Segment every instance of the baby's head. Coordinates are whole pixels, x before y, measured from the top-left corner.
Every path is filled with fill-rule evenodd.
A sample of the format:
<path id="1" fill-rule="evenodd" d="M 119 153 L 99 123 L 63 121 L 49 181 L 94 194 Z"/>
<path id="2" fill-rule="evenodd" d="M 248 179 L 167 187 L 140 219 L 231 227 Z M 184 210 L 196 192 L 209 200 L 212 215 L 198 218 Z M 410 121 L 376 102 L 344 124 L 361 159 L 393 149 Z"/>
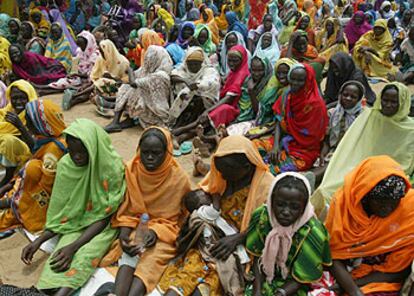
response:
<path id="1" fill-rule="evenodd" d="M 199 189 L 198 190 L 194 190 L 187 193 L 184 197 L 184 204 L 187 210 L 191 213 L 199 208 L 204 205 L 211 205 L 212 203 L 212 199 L 210 195 Z"/>

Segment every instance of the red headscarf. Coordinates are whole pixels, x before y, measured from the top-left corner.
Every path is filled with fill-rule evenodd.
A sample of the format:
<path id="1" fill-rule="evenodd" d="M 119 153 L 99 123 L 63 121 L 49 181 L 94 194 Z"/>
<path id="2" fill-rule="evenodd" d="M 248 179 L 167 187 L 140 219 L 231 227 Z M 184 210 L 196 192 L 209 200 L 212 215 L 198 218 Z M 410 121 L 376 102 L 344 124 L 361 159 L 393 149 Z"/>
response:
<path id="1" fill-rule="evenodd" d="M 310 168 L 319 155 L 322 141 L 323 141 L 328 123 L 328 118 L 326 106 L 319 92 L 318 86 L 315 77 L 315 72 L 311 66 L 306 64 L 302 64 L 306 71 L 307 75 L 306 82 L 303 88 L 296 93 L 289 91 L 285 92 L 279 100 L 274 104 L 273 109 L 281 123 L 282 128 L 292 137 L 287 144 L 287 148 L 289 155 L 302 159 L 306 162 L 305 169 Z"/>
<path id="2" fill-rule="evenodd" d="M 222 98 L 229 92 L 236 94 L 239 98 L 241 94 L 241 89 L 244 82 L 246 78 L 250 75 L 248 63 L 248 55 L 245 47 L 241 45 L 236 45 L 229 50 L 232 51 L 236 51 L 240 53 L 242 57 L 242 61 L 240 65 L 236 71 L 230 71 L 227 77 L 224 85 L 220 93 L 220 98 Z M 238 100 L 234 100 L 237 104 Z"/>

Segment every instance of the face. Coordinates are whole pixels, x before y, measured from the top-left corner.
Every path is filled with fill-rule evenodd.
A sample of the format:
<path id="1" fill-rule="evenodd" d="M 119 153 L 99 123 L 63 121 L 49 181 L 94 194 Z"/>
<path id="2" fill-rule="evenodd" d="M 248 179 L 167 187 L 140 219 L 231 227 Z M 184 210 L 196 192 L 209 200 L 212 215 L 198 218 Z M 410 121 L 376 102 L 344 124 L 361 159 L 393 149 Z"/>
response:
<path id="1" fill-rule="evenodd" d="M 19 26 L 17 22 L 13 20 L 10 20 L 8 24 L 9 30 L 11 34 L 16 35 L 19 33 Z"/>
<path id="2" fill-rule="evenodd" d="M 412 12 L 408 10 L 406 10 L 403 15 L 403 20 L 405 23 L 409 23 L 411 19 L 412 15 Z"/>
<path id="3" fill-rule="evenodd" d="M 305 53 L 307 49 L 308 45 L 308 41 L 306 37 L 302 36 L 302 37 L 297 38 L 293 45 L 294 49 L 295 49 L 300 53 Z"/>
<path id="4" fill-rule="evenodd" d="M 17 87 L 12 87 L 10 96 L 11 100 L 11 104 L 13 108 L 16 112 L 18 114 L 25 110 L 26 105 L 28 102 L 28 95 Z"/>
<path id="5" fill-rule="evenodd" d="M 304 17 L 303 17 L 300 24 L 299 29 L 304 30 L 309 26 L 310 22 L 310 18 L 306 16 Z"/>
<path id="6" fill-rule="evenodd" d="M 132 28 L 136 30 L 140 29 L 142 25 L 141 26 L 141 22 L 140 18 L 136 17 L 134 17 L 133 20 L 132 24 Z"/>
<path id="7" fill-rule="evenodd" d="M 362 24 L 364 19 L 362 15 L 358 14 L 356 16 L 355 14 L 354 20 L 357 25 L 361 25 Z"/>
<path id="8" fill-rule="evenodd" d="M 17 64 L 18 64 L 22 61 L 23 55 L 19 48 L 15 46 L 11 45 L 9 49 L 9 55 L 12 62 L 12 63 Z"/>
<path id="9" fill-rule="evenodd" d="M 374 199 L 376 198 L 370 198 L 367 203 L 371 213 L 376 216 L 380 217 L 381 218 L 385 218 L 389 216 L 398 206 L 400 202 L 400 199 L 392 200 L 394 199 L 382 198 Z"/>
<path id="10" fill-rule="evenodd" d="M 262 49 L 265 49 L 271 46 L 272 42 L 272 35 L 266 34 L 262 37 Z"/>
<path id="11" fill-rule="evenodd" d="M 25 39 L 30 39 L 32 37 L 33 33 L 32 27 L 28 24 L 27 23 L 23 23 L 22 26 L 22 37 Z"/>
<path id="12" fill-rule="evenodd" d="M 208 15 L 205 9 L 202 10 L 202 16 L 205 23 L 208 19 Z"/>
<path id="13" fill-rule="evenodd" d="M 189 71 L 192 73 L 198 73 L 200 71 L 202 64 L 202 62 L 200 61 L 187 61 L 186 63 Z"/>
<path id="14" fill-rule="evenodd" d="M 388 6 L 384 7 L 383 11 L 387 12 L 387 13 L 391 10 L 391 6 L 390 5 L 386 5 Z"/>
<path id="15" fill-rule="evenodd" d="M 68 146 L 69 154 L 72 160 L 76 166 L 81 167 L 86 166 L 89 162 L 89 155 L 87 149 L 84 145 L 81 140 L 72 136 L 68 135 L 67 134 L 66 141 Z"/>
<path id="16" fill-rule="evenodd" d="M 194 30 L 189 26 L 186 26 L 183 30 L 182 36 L 185 40 L 189 38 L 194 34 Z"/>
<path id="17" fill-rule="evenodd" d="M 210 205 L 212 202 L 212 200 L 210 196 L 201 190 L 200 190 L 196 192 L 196 194 L 198 201 L 197 205 L 197 209 L 201 207 L 202 206 L 206 205 Z"/>
<path id="18" fill-rule="evenodd" d="M 397 113 L 399 109 L 399 97 L 398 90 L 394 88 L 389 88 L 384 91 L 383 92 L 381 98 L 381 113 L 385 116 L 391 117 Z"/>
<path id="19" fill-rule="evenodd" d="M 191 1 L 187 1 L 186 4 L 186 10 L 187 12 L 191 10 L 193 7 L 193 5 Z"/>
<path id="20" fill-rule="evenodd" d="M 326 23 L 326 29 L 328 33 L 329 34 L 333 34 L 334 32 L 334 26 L 333 22 L 329 21 Z"/>
<path id="21" fill-rule="evenodd" d="M 236 35 L 235 34 L 231 34 L 229 35 L 228 35 L 225 41 L 226 46 L 227 50 L 230 50 L 233 46 L 237 45 L 238 39 Z"/>
<path id="22" fill-rule="evenodd" d="M 263 24 L 265 32 L 267 32 L 271 30 L 272 29 L 273 21 L 272 16 L 268 15 L 267 14 L 263 21 Z"/>
<path id="23" fill-rule="evenodd" d="M 387 25 L 389 26 L 387 27 L 393 29 L 396 28 L 396 22 L 394 18 L 390 18 L 392 19 L 389 19 Z"/>
<path id="24" fill-rule="evenodd" d="M 164 161 L 166 157 L 166 148 L 163 142 L 156 136 L 150 135 L 145 138 L 141 143 L 140 148 L 140 155 L 142 163 L 146 170 L 150 171 L 154 171 L 161 166 Z"/>
<path id="25" fill-rule="evenodd" d="M 41 13 L 35 13 L 31 15 L 32 17 L 33 22 L 37 24 L 39 24 L 41 20 Z"/>
<path id="26" fill-rule="evenodd" d="M 282 85 L 284 86 L 288 85 L 288 73 L 290 69 L 288 65 L 284 64 L 280 64 L 282 65 L 279 65 L 276 71 L 276 74 L 277 78 Z"/>
<path id="27" fill-rule="evenodd" d="M 221 174 L 224 180 L 231 182 L 236 182 L 241 180 L 250 175 L 254 167 L 248 160 L 246 156 L 242 155 L 232 154 L 234 155 L 229 155 L 215 158 L 215 165 L 217 169 Z"/>
<path id="28" fill-rule="evenodd" d="M 360 92 L 359 88 L 355 85 L 349 84 L 351 85 L 347 85 L 339 95 L 339 100 L 344 109 L 348 110 L 351 109 L 356 106 L 360 99 Z"/>
<path id="29" fill-rule="evenodd" d="M 272 210 L 279 224 L 283 226 L 283 227 L 287 227 L 293 224 L 300 218 L 303 213 L 305 209 L 307 200 L 305 195 L 296 188 L 282 187 L 274 190 L 272 194 Z"/>
<path id="30" fill-rule="evenodd" d="M 208 37 L 208 31 L 206 29 L 202 29 L 197 39 L 200 44 L 203 45 L 205 44 L 208 39 L 209 35 Z"/>
<path id="31" fill-rule="evenodd" d="M 87 39 L 83 37 L 80 36 L 78 37 L 76 42 L 79 48 L 83 51 L 85 51 L 87 46 Z"/>
<path id="32" fill-rule="evenodd" d="M 297 92 L 305 86 L 307 74 L 305 69 L 301 68 L 297 68 L 291 72 L 289 82 L 291 89 L 292 92 L 295 93 Z"/>
<path id="33" fill-rule="evenodd" d="M 51 38 L 54 40 L 58 40 L 60 39 L 62 35 L 62 31 L 61 27 L 55 24 L 53 26 L 52 24 L 51 31 Z"/>
<path id="34" fill-rule="evenodd" d="M 228 57 L 228 64 L 229 68 L 233 71 L 236 71 L 239 67 L 241 65 L 242 59 L 238 56 L 234 54 L 229 54 Z"/>
<path id="35" fill-rule="evenodd" d="M 253 59 L 251 66 L 251 75 L 254 82 L 258 82 L 264 77 L 265 71 L 265 66 L 260 59 Z"/>
<path id="36" fill-rule="evenodd" d="M 385 31 L 386 30 L 382 27 L 376 27 L 378 26 L 374 27 L 374 29 L 373 29 L 375 37 L 380 37 Z"/>

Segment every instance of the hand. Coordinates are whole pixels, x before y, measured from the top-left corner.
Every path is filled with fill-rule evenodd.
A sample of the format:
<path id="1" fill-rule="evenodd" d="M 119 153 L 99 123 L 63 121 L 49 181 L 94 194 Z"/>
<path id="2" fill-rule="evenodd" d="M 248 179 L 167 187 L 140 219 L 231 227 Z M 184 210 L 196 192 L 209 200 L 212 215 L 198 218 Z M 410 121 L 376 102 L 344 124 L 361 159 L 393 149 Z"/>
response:
<path id="1" fill-rule="evenodd" d="M 276 165 L 278 163 L 279 159 L 279 152 L 278 150 L 274 150 L 270 152 L 269 157 L 270 155 L 270 160 L 273 165 Z"/>
<path id="2" fill-rule="evenodd" d="M 254 93 L 255 84 L 252 79 L 249 79 L 247 87 L 248 87 L 248 92 L 250 96 L 253 92 Z"/>
<path id="3" fill-rule="evenodd" d="M 121 236 L 119 237 L 120 241 L 122 250 L 129 255 L 133 257 L 134 256 L 136 256 L 142 253 L 143 250 L 141 245 L 138 245 L 134 244 L 133 240 L 128 237 L 130 236 Z"/>
<path id="4" fill-rule="evenodd" d="M 367 65 L 371 63 L 372 59 L 371 54 L 367 52 L 365 52 L 365 64 L 367 64 Z"/>
<path id="5" fill-rule="evenodd" d="M 133 88 L 137 88 L 138 86 L 136 82 L 134 80 L 132 83 L 131 81 L 129 85 Z"/>
<path id="6" fill-rule="evenodd" d="M 215 258 L 221 260 L 227 260 L 227 259 L 236 248 L 239 243 L 240 245 L 240 233 L 225 237 L 216 242 L 216 243 L 210 250 L 211 255 Z"/>
<path id="7" fill-rule="evenodd" d="M 144 244 L 145 248 L 149 248 L 153 247 L 156 243 L 158 239 L 158 237 L 155 231 L 150 229 L 146 235 L 145 234 L 144 240 Z"/>
<path id="8" fill-rule="evenodd" d="M 7 112 L 6 117 L 5 115 L 5 120 L 13 125 L 18 129 L 23 127 L 24 126 L 18 115 L 14 112 Z"/>
<path id="9" fill-rule="evenodd" d="M 51 267 L 51 269 L 55 272 L 63 272 L 69 269 L 75 253 L 76 253 L 76 250 L 71 244 L 60 249 L 54 253 L 50 263 Z"/>
<path id="10" fill-rule="evenodd" d="M 30 265 L 32 262 L 33 257 L 40 247 L 40 245 L 35 241 L 29 244 L 22 250 L 21 259 L 26 265 Z"/>
<path id="11" fill-rule="evenodd" d="M 103 74 L 103 78 L 112 79 L 113 79 L 113 78 L 110 73 L 106 72 Z"/>

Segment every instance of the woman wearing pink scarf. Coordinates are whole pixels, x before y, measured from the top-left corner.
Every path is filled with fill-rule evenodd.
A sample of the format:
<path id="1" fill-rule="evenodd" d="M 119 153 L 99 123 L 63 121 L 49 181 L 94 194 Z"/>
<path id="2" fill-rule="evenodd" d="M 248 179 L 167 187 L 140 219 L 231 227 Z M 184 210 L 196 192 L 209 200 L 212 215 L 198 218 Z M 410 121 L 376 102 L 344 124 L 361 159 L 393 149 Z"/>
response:
<path id="1" fill-rule="evenodd" d="M 254 265 L 253 269 L 255 280 L 253 284 L 247 287 L 245 295 L 250 296 L 260 291 L 261 295 L 267 296 L 274 295 L 292 295 L 305 296 L 311 288 L 311 284 L 319 281 L 323 274 L 323 267 L 332 264 L 329 246 L 329 239 L 327 231 L 322 223 L 315 216 L 313 207 L 310 202 L 311 189 L 308 181 L 302 174 L 291 172 L 278 175 L 271 186 L 266 204 L 256 209 L 252 216 L 246 243 L 247 250 L 254 256 Z"/>
<path id="2" fill-rule="evenodd" d="M 368 22 L 365 15 L 363 11 L 357 11 L 349 22 L 346 26 L 344 30 L 346 36 L 348 40 L 349 45 L 349 49 L 352 50 L 355 44 L 363 34 L 364 34 L 372 29 L 372 27 Z"/>

